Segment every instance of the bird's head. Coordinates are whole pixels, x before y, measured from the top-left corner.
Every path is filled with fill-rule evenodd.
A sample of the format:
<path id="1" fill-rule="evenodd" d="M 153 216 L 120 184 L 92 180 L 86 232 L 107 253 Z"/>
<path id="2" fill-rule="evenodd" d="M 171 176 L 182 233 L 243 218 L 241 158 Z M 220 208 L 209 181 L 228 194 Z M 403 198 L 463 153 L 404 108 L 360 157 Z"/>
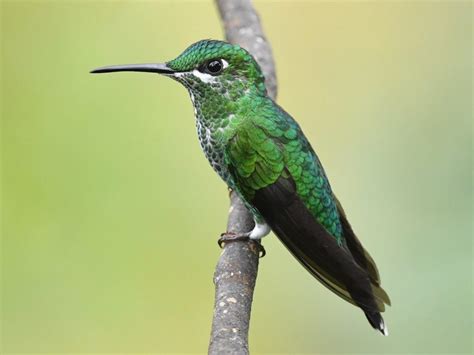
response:
<path id="1" fill-rule="evenodd" d="M 203 40 L 193 44 L 176 58 L 163 64 L 138 64 L 109 66 L 96 69 L 90 73 L 105 73 L 123 71 L 132 71 L 157 73 L 171 77 L 180 82 L 188 89 L 196 105 L 199 101 L 223 98 L 234 101 L 250 93 L 261 95 L 266 95 L 266 89 L 263 74 L 255 59 L 244 49 L 237 45 L 215 40 Z"/>

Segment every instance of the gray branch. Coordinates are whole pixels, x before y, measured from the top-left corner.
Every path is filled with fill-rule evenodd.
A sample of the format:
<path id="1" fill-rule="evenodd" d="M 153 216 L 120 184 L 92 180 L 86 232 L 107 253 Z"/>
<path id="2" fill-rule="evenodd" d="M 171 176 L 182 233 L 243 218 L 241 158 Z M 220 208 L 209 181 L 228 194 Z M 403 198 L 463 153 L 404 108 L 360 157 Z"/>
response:
<path id="1" fill-rule="evenodd" d="M 264 34 L 260 22 L 259 17 L 252 4 L 251 0 L 216 0 L 216 1 L 224 28 L 227 42 L 238 44 L 250 52 L 258 62 L 261 67 L 266 79 L 265 83 L 270 97 L 275 99 L 277 95 L 277 89 L 276 72 L 271 47 Z"/>
<path id="2" fill-rule="evenodd" d="M 223 251 L 216 266 L 214 277 L 215 289 L 215 297 L 214 312 L 209 349 L 209 354 L 249 354 L 248 335 L 253 294 L 257 276 L 259 259 L 259 252 L 254 242 L 237 241 L 225 244 Z M 215 0 L 224 26 L 227 41 L 238 44 L 249 51 L 255 58 L 261 67 L 265 76 L 267 89 L 270 97 L 275 98 L 277 91 L 275 68 L 271 48 L 264 35 L 256 12 L 250 0 Z M 254 223 L 251 215 L 235 192 L 230 193 L 230 207 L 227 226 L 228 232 L 244 233 L 253 229 Z"/>

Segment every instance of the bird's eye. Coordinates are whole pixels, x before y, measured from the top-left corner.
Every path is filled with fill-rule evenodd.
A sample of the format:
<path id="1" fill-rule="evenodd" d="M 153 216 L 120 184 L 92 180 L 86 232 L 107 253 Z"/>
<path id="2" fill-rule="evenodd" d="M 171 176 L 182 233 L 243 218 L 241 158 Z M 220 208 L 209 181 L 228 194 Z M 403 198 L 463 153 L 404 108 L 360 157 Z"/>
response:
<path id="1" fill-rule="evenodd" d="M 203 64 L 199 69 L 201 72 L 206 73 L 213 75 L 217 75 L 221 73 L 224 68 L 224 64 L 223 64 L 222 60 L 218 59 L 219 60 L 213 59 Z"/>

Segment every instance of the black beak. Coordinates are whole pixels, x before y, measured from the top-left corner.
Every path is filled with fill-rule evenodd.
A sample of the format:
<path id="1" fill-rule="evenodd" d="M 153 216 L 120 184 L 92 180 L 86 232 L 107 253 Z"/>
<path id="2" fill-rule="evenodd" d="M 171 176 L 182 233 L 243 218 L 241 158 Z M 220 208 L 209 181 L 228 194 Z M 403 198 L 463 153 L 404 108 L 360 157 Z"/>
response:
<path id="1" fill-rule="evenodd" d="M 140 72 L 147 72 L 163 74 L 172 74 L 176 72 L 170 68 L 165 64 L 131 64 L 129 65 L 117 65 L 102 67 L 93 70 L 89 73 L 105 73 L 125 71 Z"/>

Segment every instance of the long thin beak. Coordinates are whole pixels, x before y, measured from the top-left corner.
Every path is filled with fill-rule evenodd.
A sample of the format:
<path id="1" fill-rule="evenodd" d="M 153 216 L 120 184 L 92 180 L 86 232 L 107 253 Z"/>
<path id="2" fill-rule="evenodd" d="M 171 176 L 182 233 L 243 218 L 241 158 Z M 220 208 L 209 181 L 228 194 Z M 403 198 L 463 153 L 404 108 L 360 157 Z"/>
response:
<path id="1" fill-rule="evenodd" d="M 129 65 L 117 65 L 102 67 L 93 70 L 89 73 L 105 73 L 125 71 L 140 72 L 147 72 L 165 74 L 172 74 L 176 72 L 170 68 L 165 64 L 131 64 Z"/>

